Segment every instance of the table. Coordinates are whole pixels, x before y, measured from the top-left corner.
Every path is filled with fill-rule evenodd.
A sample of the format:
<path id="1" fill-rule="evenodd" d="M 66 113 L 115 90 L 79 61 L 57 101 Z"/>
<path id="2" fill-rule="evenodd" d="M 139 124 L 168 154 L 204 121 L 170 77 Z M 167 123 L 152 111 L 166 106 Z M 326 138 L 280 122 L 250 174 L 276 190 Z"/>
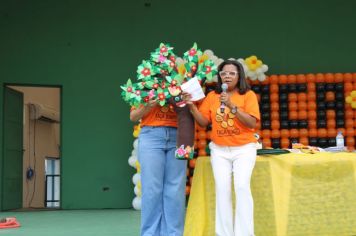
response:
<path id="1" fill-rule="evenodd" d="M 356 153 L 330 153 L 325 152 L 314 154 L 291 154 L 258 156 L 252 177 L 251 185 L 254 202 L 254 209 L 255 231 L 256 236 L 316 236 L 320 235 L 331 236 L 347 236 L 356 235 Z M 215 236 L 215 190 L 213 176 L 209 157 L 198 157 L 195 168 L 186 216 L 184 236 Z"/>

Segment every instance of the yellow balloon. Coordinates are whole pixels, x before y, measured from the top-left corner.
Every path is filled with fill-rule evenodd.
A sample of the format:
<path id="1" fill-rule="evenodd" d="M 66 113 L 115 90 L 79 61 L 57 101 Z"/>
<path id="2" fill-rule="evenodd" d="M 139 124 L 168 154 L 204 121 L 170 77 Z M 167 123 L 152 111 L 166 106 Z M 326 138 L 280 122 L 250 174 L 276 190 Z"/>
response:
<path id="1" fill-rule="evenodd" d="M 352 91 L 350 95 L 351 95 L 351 97 L 355 98 L 356 96 L 356 90 Z"/>
<path id="2" fill-rule="evenodd" d="M 351 103 L 351 107 L 354 109 L 356 109 L 356 101 L 355 101 Z"/>
<path id="3" fill-rule="evenodd" d="M 351 96 L 347 96 L 345 99 L 346 103 L 351 103 L 353 100 Z"/>

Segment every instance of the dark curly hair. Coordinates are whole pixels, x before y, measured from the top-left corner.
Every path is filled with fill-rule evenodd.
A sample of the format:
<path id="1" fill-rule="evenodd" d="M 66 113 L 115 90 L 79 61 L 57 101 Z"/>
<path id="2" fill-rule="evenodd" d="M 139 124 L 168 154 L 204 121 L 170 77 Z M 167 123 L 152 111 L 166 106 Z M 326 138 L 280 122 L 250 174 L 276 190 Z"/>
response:
<path id="1" fill-rule="evenodd" d="M 240 94 L 244 94 L 251 89 L 251 88 L 248 82 L 247 81 L 244 70 L 242 64 L 235 60 L 228 59 L 228 60 L 223 61 L 218 67 L 218 83 L 216 87 L 215 92 L 219 94 L 222 92 L 221 85 L 222 87 L 222 80 L 219 74 L 220 70 L 221 72 L 223 68 L 225 65 L 234 65 L 236 68 L 238 72 L 238 81 L 236 85 L 236 88 L 239 93 Z"/>

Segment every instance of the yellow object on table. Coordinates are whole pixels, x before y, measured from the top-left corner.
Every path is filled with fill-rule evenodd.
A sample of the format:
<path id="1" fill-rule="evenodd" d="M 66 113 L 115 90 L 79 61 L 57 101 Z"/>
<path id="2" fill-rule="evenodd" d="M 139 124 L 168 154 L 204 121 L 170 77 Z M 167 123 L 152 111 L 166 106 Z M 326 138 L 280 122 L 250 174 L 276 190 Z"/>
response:
<path id="1" fill-rule="evenodd" d="M 256 165 L 252 175 L 251 186 L 254 202 L 254 219 L 256 236 L 347 236 L 356 235 L 356 153 L 332 153 L 323 152 L 315 154 L 289 154 L 261 156 L 257 157 Z M 184 236 L 215 236 L 215 186 L 209 157 L 199 157 L 196 163 L 185 223 Z"/>

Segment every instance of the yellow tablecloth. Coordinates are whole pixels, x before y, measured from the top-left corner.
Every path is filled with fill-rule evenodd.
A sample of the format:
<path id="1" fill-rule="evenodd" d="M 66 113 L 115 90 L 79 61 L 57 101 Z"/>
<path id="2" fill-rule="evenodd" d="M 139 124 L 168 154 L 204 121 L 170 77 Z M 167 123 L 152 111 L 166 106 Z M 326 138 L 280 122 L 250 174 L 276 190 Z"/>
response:
<path id="1" fill-rule="evenodd" d="M 356 153 L 318 153 L 316 154 L 291 154 L 259 156 L 253 173 L 251 185 L 254 202 L 255 236 L 317 236 L 321 235 L 334 236 L 349 236 L 356 235 Z M 215 236 L 215 187 L 209 157 L 199 157 L 196 164 L 186 216 L 184 236 Z"/>

